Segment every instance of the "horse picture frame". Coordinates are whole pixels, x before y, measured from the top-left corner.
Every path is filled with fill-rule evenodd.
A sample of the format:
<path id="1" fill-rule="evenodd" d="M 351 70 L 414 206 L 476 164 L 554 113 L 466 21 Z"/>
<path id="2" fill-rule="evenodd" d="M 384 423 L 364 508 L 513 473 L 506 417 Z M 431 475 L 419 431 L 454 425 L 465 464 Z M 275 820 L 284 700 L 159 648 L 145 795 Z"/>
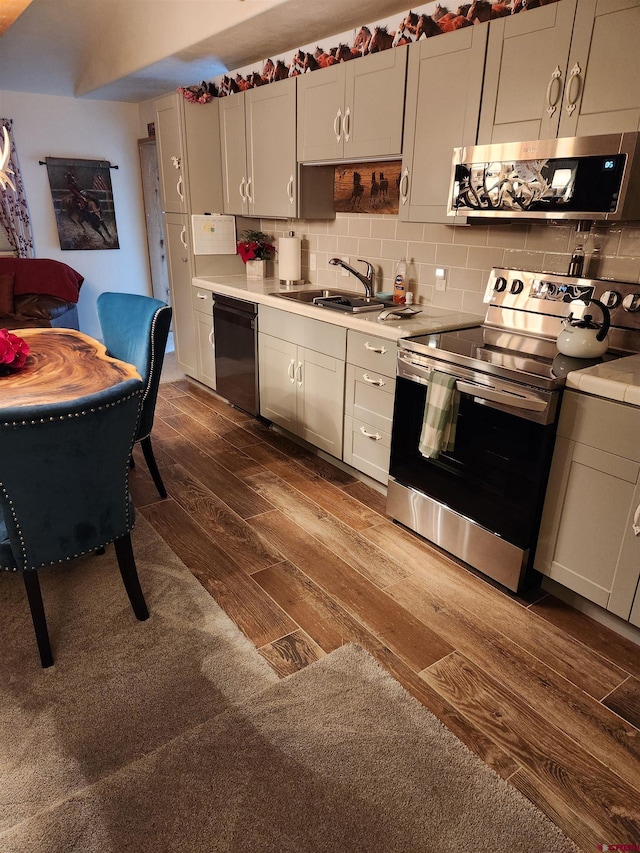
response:
<path id="1" fill-rule="evenodd" d="M 374 214 L 399 214 L 399 189 L 402 163 L 398 160 L 393 161 L 380 161 L 336 166 L 334 174 L 334 208 L 335 212 Z"/>
<path id="2" fill-rule="evenodd" d="M 110 172 L 111 164 L 102 160 L 91 160 L 48 157 L 45 158 L 61 250 L 119 249 L 119 245 Z"/>

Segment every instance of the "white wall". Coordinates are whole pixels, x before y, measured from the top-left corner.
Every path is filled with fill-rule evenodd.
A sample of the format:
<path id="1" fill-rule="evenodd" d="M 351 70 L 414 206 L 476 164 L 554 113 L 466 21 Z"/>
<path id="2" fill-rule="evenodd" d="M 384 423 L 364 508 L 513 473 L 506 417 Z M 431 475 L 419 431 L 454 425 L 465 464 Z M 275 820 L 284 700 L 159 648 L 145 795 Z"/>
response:
<path id="1" fill-rule="evenodd" d="M 107 290 L 151 294 L 151 288 L 137 142 L 138 136 L 138 106 L 133 104 L 0 91 L 0 115 L 13 119 L 14 135 L 32 222 L 36 257 L 57 259 L 74 268 L 84 276 L 78 307 L 81 331 L 99 338 L 100 332 L 95 306 L 98 295 Z M 111 171 L 116 218 L 120 248 L 116 250 L 61 251 L 59 242 L 46 168 L 38 163 L 46 156 L 106 159 L 120 168 Z"/>

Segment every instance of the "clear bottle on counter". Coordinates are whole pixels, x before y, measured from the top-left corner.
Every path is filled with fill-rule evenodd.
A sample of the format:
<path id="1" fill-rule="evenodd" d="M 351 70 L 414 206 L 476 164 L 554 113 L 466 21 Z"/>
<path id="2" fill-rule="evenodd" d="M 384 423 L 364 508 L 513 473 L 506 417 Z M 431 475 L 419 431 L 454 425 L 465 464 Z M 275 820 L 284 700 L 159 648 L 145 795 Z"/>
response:
<path id="1" fill-rule="evenodd" d="M 585 252 L 582 244 L 577 244 L 574 249 L 568 268 L 568 275 L 578 277 L 582 276 L 584 270 L 585 258 Z"/>
<path id="2" fill-rule="evenodd" d="M 406 274 L 407 270 L 406 261 L 404 257 L 398 264 L 395 274 L 393 296 L 393 302 L 397 304 L 405 304 L 406 296 Z"/>

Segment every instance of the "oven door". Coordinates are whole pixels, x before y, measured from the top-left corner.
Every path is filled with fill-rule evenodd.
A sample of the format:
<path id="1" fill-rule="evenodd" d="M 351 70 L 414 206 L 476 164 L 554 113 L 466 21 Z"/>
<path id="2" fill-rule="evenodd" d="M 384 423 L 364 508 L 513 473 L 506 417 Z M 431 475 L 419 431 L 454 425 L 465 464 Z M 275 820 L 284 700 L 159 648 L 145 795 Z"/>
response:
<path id="1" fill-rule="evenodd" d="M 547 391 L 526 387 L 464 368 L 418 358 L 419 364 L 411 363 L 411 355 L 403 353 L 399 356 L 392 435 L 390 469 L 391 480 L 413 492 L 421 493 L 456 514 L 527 553 L 535 543 L 555 438 L 559 391 Z M 436 459 L 424 458 L 419 449 L 430 372 L 435 368 L 456 375 L 460 402 L 453 450 L 441 453 Z M 446 550 L 456 551 L 445 543 L 437 541 Z M 457 554 L 473 564 L 468 555 Z"/>

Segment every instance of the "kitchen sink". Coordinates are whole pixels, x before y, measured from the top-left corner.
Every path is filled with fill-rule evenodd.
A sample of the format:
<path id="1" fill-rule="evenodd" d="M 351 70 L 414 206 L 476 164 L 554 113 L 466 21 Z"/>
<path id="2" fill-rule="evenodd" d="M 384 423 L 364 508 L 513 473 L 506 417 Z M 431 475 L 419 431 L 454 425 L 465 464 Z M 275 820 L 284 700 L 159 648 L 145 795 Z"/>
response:
<path id="1" fill-rule="evenodd" d="M 303 291 L 279 292 L 269 294 L 294 301 L 317 305 L 320 307 L 338 310 L 348 313 L 355 313 L 380 310 L 385 306 L 380 299 L 361 297 L 351 291 L 346 291 L 334 289 L 314 289 Z"/>

